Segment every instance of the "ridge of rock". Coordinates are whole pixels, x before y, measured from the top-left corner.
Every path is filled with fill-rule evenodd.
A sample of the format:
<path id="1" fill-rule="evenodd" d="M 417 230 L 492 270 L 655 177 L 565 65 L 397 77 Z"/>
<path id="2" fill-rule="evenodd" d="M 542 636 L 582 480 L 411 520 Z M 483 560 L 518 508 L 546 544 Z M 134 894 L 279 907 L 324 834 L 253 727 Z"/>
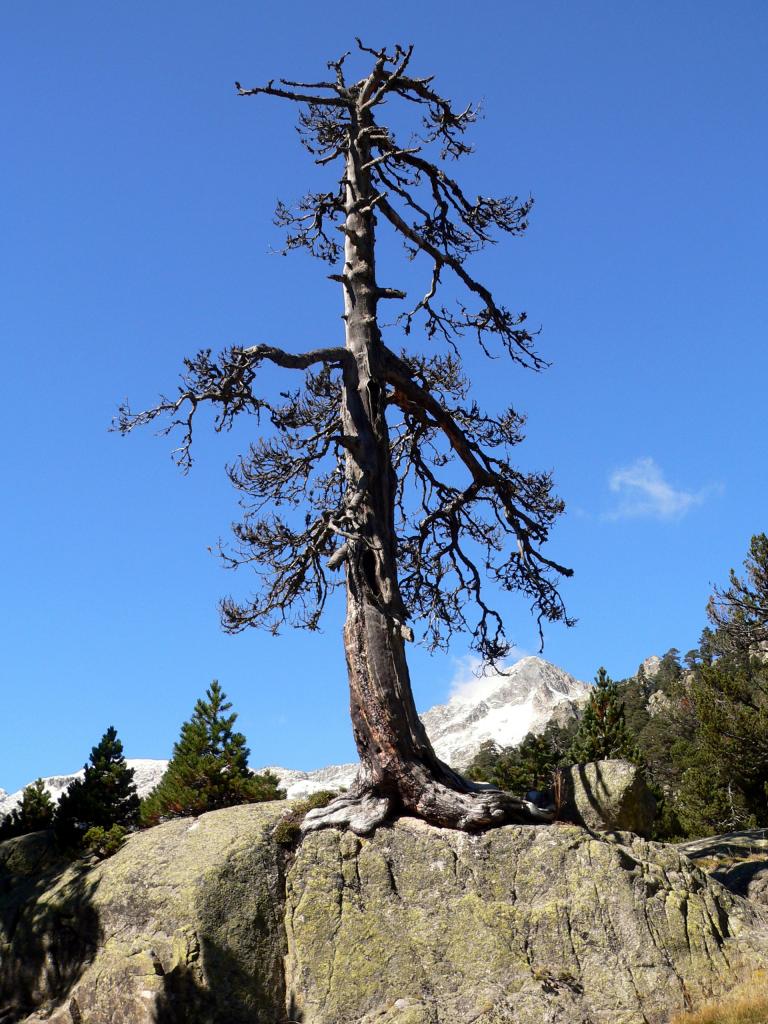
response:
<path id="1" fill-rule="evenodd" d="M 662 658 L 657 655 L 651 655 L 642 662 L 640 666 L 644 673 L 647 680 L 653 680 L 660 670 L 662 662 Z"/>
<path id="2" fill-rule="evenodd" d="M 289 863 L 271 833 L 287 806 L 282 801 L 213 811 L 196 819 L 177 819 L 131 836 L 114 857 L 93 865 L 58 860 L 46 832 L 0 843 L 0 1019 L 37 1024 L 152 1024 L 190 1020 L 232 1024 L 290 1019 L 312 1024 L 568 1024 L 575 1022 L 662 1024 L 674 1013 L 723 992 L 760 967 L 768 953 L 768 916 L 757 906 L 727 891 L 672 847 L 645 842 L 626 832 L 603 838 L 572 824 L 507 826 L 474 836 L 404 818 L 364 839 L 331 829 L 307 836 Z"/>

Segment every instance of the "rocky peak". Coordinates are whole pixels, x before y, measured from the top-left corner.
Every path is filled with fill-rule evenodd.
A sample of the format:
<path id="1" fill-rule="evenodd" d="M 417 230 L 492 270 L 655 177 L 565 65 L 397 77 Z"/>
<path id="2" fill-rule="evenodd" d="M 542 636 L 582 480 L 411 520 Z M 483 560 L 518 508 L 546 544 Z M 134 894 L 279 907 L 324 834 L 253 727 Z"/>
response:
<path id="1" fill-rule="evenodd" d="M 652 680 L 658 673 L 661 667 L 662 659 L 656 655 L 651 655 L 643 661 L 638 671 L 642 670 L 645 676 L 646 680 Z"/>
<path id="2" fill-rule="evenodd" d="M 447 704 L 435 706 L 421 716 L 438 756 L 459 769 L 467 766 L 483 742 L 490 739 L 503 746 L 517 744 L 528 732 L 541 733 L 556 710 L 566 719 L 576 715 L 579 707 L 588 697 L 589 687 L 563 670 L 540 658 L 529 656 L 520 660 L 503 673 L 493 673 L 470 682 L 458 690 Z"/>

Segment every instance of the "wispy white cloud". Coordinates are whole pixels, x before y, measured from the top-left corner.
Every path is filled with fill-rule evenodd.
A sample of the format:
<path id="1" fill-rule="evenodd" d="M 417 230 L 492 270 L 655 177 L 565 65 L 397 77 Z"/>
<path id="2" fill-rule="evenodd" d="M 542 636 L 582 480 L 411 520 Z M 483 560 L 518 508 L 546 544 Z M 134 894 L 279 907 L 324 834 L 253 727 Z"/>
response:
<path id="1" fill-rule="evenodd" d="M 639 458 L 633 464 L 615 470 L 609 477 L 609 488 L 617 497 L 617 504 L 605 517 L 614 520 L 626 518 L 651 518 L 668 521 L 679 520 L 694 507 L 701 504 L 714 488 L 708 487 L 696 492 L 674 487 L 665 477 L 661 469 L 654 459 L 648 456 Z"/>
<path id="2" fill-rule="evenodd" d="M 529 656 L 529 652 L 514 646 L 508 659 L 501 667 L 501 673 L 486 666 L 484 670 L 482 661 L 476 655 L 468 655 L 456 661 L 456 670 L 450 686 L 449 699 L 457 698 L 468 701 L 475 702 L 481 699 L 487 694 L 494 691 L 503 677 L 503 670 L 509 668 L 521 659 Z"/>

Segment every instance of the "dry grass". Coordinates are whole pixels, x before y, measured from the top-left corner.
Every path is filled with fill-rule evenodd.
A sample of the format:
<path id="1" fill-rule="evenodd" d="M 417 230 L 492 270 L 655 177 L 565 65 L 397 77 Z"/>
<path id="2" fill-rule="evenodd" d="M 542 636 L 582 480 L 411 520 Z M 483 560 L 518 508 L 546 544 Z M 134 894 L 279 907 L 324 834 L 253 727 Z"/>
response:
<path id="1" fill-rule="evenodd" d="M 758 972 L 751 981 L 738 987 L 720 1000 L 708 1003 L 696 1011 L 675 1016 L 670 1024 L 768 1024 L 768 977 L 765 972 Z"/>
<path id="2" fill-rule="evenodd" d="M 768 850 L 764 848 L 751 850 L 747 849 L 742 852 L 724 855 L 703 857 L 694 859 L 695 865 L 710 874 L 716 870 L 730 868 L 744 863 L 763 862 L 768 862 Z"/>

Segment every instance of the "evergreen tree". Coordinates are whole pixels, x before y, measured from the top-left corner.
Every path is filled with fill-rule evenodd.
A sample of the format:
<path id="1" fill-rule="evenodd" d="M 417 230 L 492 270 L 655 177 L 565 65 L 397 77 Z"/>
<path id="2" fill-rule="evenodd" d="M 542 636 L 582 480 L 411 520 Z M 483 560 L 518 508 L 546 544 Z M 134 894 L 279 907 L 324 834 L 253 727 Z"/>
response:
<path id="1" fill-rule="evenodd" d="M 50 796 L 45 787 L 42 779 L 38 778 L 35 782 L 25 788 L 22 795 L 21 803 L 5 817 L 0 825 L 0 841 L 9 838 L 43 830 L 49 828 L 53 821 L 55 808 Z"/>
<path id="2" fill-rule="evenodd" d="M 536 735 L 528 733 L 517 747 L 512 748 L 501 758 L 496 770 L 494 781 L 496 785 L 507 791 L 522 795 L 531 789 L 541 790 L 546 789 L 551 785 L 553 773 L 558 764 L 558 755 L 551 740 L 546 734 Z"/>
<path id="3" fill-rule="evenodd" d="M 657 671 L 652 680 L 652 690 L 660 690 L 667 695 L 673 693 L 684 675 L 680 663 L 680 654 L 676 648 L 670 648 L 663 656 Z"/>
<path id="4" fill-rule="evenodd" d="M 529 732 L 517 746 L 501 747 L 491 740 L 483 743 L 466 772 L 467 776 L 473 780 L 490 782 L 505 791 L 521 795 L 532 789 L 546 790 L 551 787 L 555 770 L 567 763 L 567 757 L 576 727 L 575 721 L 564 727 L 550 721 L 539 736 Z"/>
<path id="5" fill-rule="evenodd" d="M 752 536 L 748 555 L 744 562 L 745 576 L 740 578 L 731 568 L 729 586 L 724 589 L 716 587 L 707 607 L 707 615 L 715 628 L 717 648 L 724 653 L 754 653 L 768 648 L 768 536 L 764 533 Z"/>
<path id="6" fill-rule="evenodd" d="M 639 755 L 634 741 L 626 725 L 624 711 L 624 705 L 620 698 L 617 684 L 610 677 L 602 666 L 595 677 L 595 685 L 586 706 L 570 751 L 571 761 L 580 763 L 613 758 L 621 758 L 635 762 L 639 761 Z"/>
<path id="7" fill-rule="evenodd" d="M 677 743 L 672 748 L 673 758 L 683 769 L 675 798 L 677 813 L 687 833 L 697 835 L 768 824 L 766 793 L 768 786 L 768 665 L 759 657 L 734 653 L 721 655 L 708 662 L 700 663 L 688 685 L 688 698 L 696 723 L 695 733 L 689 744 Z"/>
<path id="8" fill-rule="evenodd" d="M 235 805 L 284 798 L 284 793 L 278 788 L 279 780 L 271 773 L 255 774 L 248 767 L 249 750 L 244 735 L 234 731 L 237 712 L 228 713 L 232 705 L 215 679 L 203 698 L 197 701 L 191 719 L 183 724 L 167 770 L 157 787 L 141 804 L 141 820 L 143 825 L 150 826 L 165 818 L 180 816 L 196 816 L 207 811 Z"/>
<path id="9" fill-rule="evenodd" d="M 482 742 L 478 751 L 472 760 L 465 773 L 468 778 L 477 781 L 495 783 L 494 778 L 497 766 L 505 750 L 493 740 L 487 740 Z"/>
<path id="10" fill-rule="evenodd" d="M 706 610 L 711 625 L 703 630 L 698 651 L 690 651 L 685 660 L 690 670 L 680 689 L 680 706 L 694 726 L 683 735 L 674 720 L 669 724 L 675 736 L 670 751 L 674 775 L 671 786 L 675 811 L 687 835 L 699 836 L 768 823 L 768 664 L 764 655 L 768 640 L 768 537 L 761 533 L 752 538 L 742 578 L 731 569 L 729 587 L 715 589 Z"/>
<path id="11" fill-rule="evenodd" d="M 725 776 L 717 765 L 701 763 L 690 767 L 683 773 L 679 787 L 675 793 L 674 810 L 686 837 L 699 837 L 741 829 L 754 828 L 758 825 L 758 818 L 750 810 L 743 793 L 733 782 Z"/>
<path id="12" fill-rule="evenodd" d="M 625 720 L 627 727 L 633 736 L 638 736 L 648 723 L 650 716 L 648 709 L 648 701 L 651 694 L 656 688 L 646 674 L 642 664 L 634 677 L 630 677 L 617 683 L 617 693 L 624 706 Z"/>
<path id="13" fill-rule="evenodd" d="M 68 842 L 79 840 L 87 829 L 94 826 L 100 826 L 108 830 L 114 825 L 129 827 L 135 824 L 138 818 L 139 800 L 134 780 L 134 770 L 127 767 L 121 742 L 114 727 L 110 725 L 97 746 L 91 750 L 89 763 L 84 766 L 84 777 L 72 782 L 60 799 L 55 818 L 55 826 L 60 838 Z"/>

